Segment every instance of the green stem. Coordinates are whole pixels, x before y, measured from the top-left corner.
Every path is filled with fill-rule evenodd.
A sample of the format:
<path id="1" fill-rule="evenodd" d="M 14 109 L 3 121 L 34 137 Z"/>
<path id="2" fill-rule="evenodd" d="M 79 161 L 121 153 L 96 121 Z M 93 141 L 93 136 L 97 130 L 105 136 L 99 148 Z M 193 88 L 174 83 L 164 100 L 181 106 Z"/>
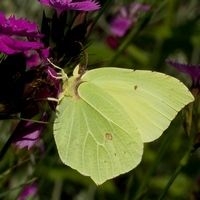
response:
<path id="1" fill-rule="evenodd" d="M 193 107 L 193 103 L 191 104 L 189 104 L 186 109 L 185 118 L 186 125 L 185 130 L 186 135 L 189 135 L 189 140 L 187 150 L 185 152 L 176 169 L 170 178 L 163 191 L 159 197 L 158 200 L 163 200 L 167 194 L 170 188 L 174 182 L 176 178 L 181 172 L 183 168 L 184 167 L 185 167 L 188 162 L 190 156 L 193 151 L 194 137 L 196 136 L 192 135 L 191 136 L 192 119 Z"/>
<path id="2" fill-rule="evenodd" d="M 190 141 L 189 146 L 187 150 L 180 161 L 178 166 L 170 178 L 163 191 L 158 199 L 159 200 L 163 200 L 166 196 L 166 195 L 168 192 L 170 188 L 174 182 L 176 178 L 181 172 L 183 168 L 188 162 L 188 160 L 191 154 L 192 144 L 193 144 L 191 138 Z"/>
<path id="3" fill-rule="evenodd" d="M 152 175 L 158 166 L 164 154 L 168 148 L 169 145 L 171 141 L 171 138 L 175 136 L 174 135 L 173 132 L 169 132 L 166 136 L 162 143 L 160 147 L 157 155 L 154 162 L 153 163 L 150 168 L 147 172 L 145 176 L 141 185 L 138 190 L 134 196 L 135 196 L 134 200 L 136 200 L 140 199 L 140 198 L 144 192 L 144 190 L 152 176 Z"/>
<path id="4" fill-rule="evenodd" d="M 61 194 L 63 185 L 63 181 L 61 180 L 57 180 L 56 182 L 55 180 L 54 188 L 53 188 L 51 200 L 56 200 L 61 198 Z"/>
<path id="5" fill-rule="evenodd" d="M 8 139 L 0 151 L 0 159 L 1 161 L 7 152 L 12 142 L 14 135 L 13 137 L 13 133 Z"/>
<path id="6" fill-rule="evenodd" d="M 123 200 L 128 200 L 129 199 L 132 186 L 133 182 L 133 174 L 131 174 L 128 180 L 128 182 L 126 188 L 125 195 Z"/>
<path id="7" fill-rule="evenodd" d="M 92 24 L 90 28 L 90 30 L 94 30 L 93 29 L 94 27 L 100 18 L 107 9 L 108 11 L 109 6 L 113 3 L 113 0 L 107 0 L 104 5 L 100 10 L 97 15 L 94 19 Z M 89 34 L 93 33 L 91 32 L 93 31 L 90 31 L 88 35 L 89 38 Z"/>
<path id="8" fill-rule="evenodd" d="M 176 8 L 177 0 L 168 0 L 167 3 L 167 12 L 165 20 L 166 24 L 170 27 L 172 27 L 172 26 L 174 22 L 176 12 Z"/>

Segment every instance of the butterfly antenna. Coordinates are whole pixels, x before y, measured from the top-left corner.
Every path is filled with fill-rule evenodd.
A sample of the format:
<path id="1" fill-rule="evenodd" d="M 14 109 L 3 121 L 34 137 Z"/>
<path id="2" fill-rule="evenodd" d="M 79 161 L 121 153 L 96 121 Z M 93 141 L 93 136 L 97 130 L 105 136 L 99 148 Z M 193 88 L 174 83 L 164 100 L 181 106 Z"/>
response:
<path id="1" fill-rule="evenodd" d="M 87 68 L 88 64 L 88 53 L 86 52 L 84 47 L 82 43 L 78 41 L 76 42 L 81 46 L 83 57 L 82 57 L 83 59 L 84 60 L 80 61 L 78 74 L 80 74 L 80 76 L 84 74 Z"/>

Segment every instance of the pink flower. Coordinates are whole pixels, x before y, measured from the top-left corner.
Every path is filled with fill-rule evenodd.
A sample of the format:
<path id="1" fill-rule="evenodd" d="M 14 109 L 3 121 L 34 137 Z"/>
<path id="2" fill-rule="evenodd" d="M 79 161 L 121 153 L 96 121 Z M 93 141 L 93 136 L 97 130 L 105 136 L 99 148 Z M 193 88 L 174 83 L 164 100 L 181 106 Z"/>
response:
<path id="1" fill-rule="evenodd" d="M 15 130 L 13 133 L 13 139 L 12 141 L 15 146 L 20 149 L 27 148 L 28 150 L 37 145 L 41 138 L 42 133 L 44 130 L 46 126 L 46 124 L 36 123 L 38 122 L 25 121 L 21 120 L 23 121 L 20 121 Z M 45 120 L 45 116 L 41 118 L 41 120 Z"/>
<path id="2" fill-rule="evenodd" d="M 129 5 L 121 7 L 118 12 L 113 18 L 111 21 L 110 26 L 110 31 L 113 36 L 122 37 L 126 34 L 129 29 L 135 24 L 138 18 L 138 14 L 141 12 L 145 12 L 149 10 L 150 8 L 150 6 L 146 4 L 136 3 L 134 2 Z"/>
<path id="3" fill-rule="evenodd" d="M 40 65 L 49 57 L 50 52 L 50 48 L 42 48 L 44 49 L 33 50 L 29 50 L 24 52 L 24 54 L 26 58 L 26 65 L 27 69 L 31 69 Z"/>
<path id="4" fill-rule="evenodd" d="M 27 51 L 33 49 L 39 49 L 44 47 L 42 43 L 41 42 L 33 41 L 28 41 L 23 39 L 15 38 L 5 35 L 0 34 L 0 52 L 1 52 L 8 55 L 14 54 Z"/>
<path id="5" fill-rule="evenodd" d="M 39 144 L 42 134 L 45 128 L 50 117 L 49 109 L 55 110 L 55 106 L 54 102 L 48 101 L 47 98 L 50 97 L 57 98 L 61 90 L 61 86 L 60 82 L 61 81 L 52 76 L 57 75 L 53 67 L 46 65 L 48 66 L 41 66 L 41 68 L 35 68 L 30 70 L 26 72 L 25 77 L 29 78 L 29 76 L 34 79 L 29 81 L 25 86 L 23 93 L 23 107 L 21 111 L 21 117 L 26 119 L 30 119 L 30 121 L 21 120 L 15 129 L 12 138 L 12 142 L 16 147 L 21 149 L 24 148 L 30 149 L 35 146 Z M 42 123 L 31 121 L 32 117 L 33 118 L 37 116 L 37 121 L 43 122 L 47 123 Z"/>
<path id="6" fill-rule="evenodd" d="M 182 63 L 172 60 L 167 60 L 166 63 L 174 67 L 179 71 L 188 75 L 189 75 L 192 81 L 192 88 L 196 88 L 200 89 L 200 65 L 198 64 L 188 64 Z"/>
<path id="7" fill-rule="evenodd" d="M 31 198 L 31 199 L 37 195 L 38 189 L 37 185 L 34 183 L 28 185 L 27 186 L 26 184 L 20 193 L 18 198 L 16 199 L 19 200 L 26 200 L 30 198 Z"/>
<path id="8" fill-rule="evenodd" d="M 39 32 L 38 30 L 38 26 L 34 23 L 27 20 L 21 18 L 17 19 L 16 20 L 15 16 L 11 16 L 7 19 L 4 14 L 0 11 L 0 52 L 1 52 L 8 55 L 22 52 L 30 50 L 35 50 L 40 49 L 44 47 L 43 43 L 40 40 L 42 36 Z"/>
<path id="9" fill-rule="evenodd" d="M 72 10 L 87 11 L 91 11 L 98 10 L 100 7 L 99 3 L 98 3 L 94 0 L 39 0 L 40 3 L 44 5 L 52 7 L 57 10 L 58 14 L 66 10 Z"/>
<path id="10" fill-rule="evenodd" d="M 17 20 L 15 16 L 11 16 L 8 18 L 6 18 L 4 14 L 1 11 L 0 14 L 0 32 L 1 34 L 10 35 L 15 35 L 29 37 L 41 37 L 41 34 L 39 34 L 38 29 L 38 25 L 25 19 L 20 18 L 18 19 Z"/>

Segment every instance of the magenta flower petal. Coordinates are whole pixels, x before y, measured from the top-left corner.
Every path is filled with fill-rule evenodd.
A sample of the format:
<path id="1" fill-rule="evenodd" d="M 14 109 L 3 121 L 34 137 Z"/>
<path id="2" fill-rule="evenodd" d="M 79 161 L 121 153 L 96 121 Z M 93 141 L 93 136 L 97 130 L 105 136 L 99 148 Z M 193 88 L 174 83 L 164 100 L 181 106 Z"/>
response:
<path id="1" fill-rule="evenodd" d="M 179 71 L 184 73 L 190 76 L 192 80 L 193 83 L 193 87 L 199 87 L 200 85 L 200 65 L 186 64 L 180 63 L 176 61 L 168 60 L 165 62 L 167 63 L 174 67 Z"/>
<path id="2" fill-rule="evenodd" d="M 0 52 L 5 53 L 3 54 L 8 54 L 8 55 L 17 53 L 26 51 L 32 49 L 39 49 L 44 47 L 44 46 L 41 42 L 33 41 L 28 41 L 16 39 L 6 35 L 0 35 Z"/>
<path id="3" fill-rule="evenodd" d="M 45 124 L 37 123 L 33 122 L 21 121 L 18 125 L 14 132 L 13 144 L 20 149 L 25 148 L 29 149 L 36 145 L 40 139 L 40 137 L 46 125 Z"/>
<path id="4" fill-rule="evenodd" d="M 22 18 L 16 19 L 15 16 L 11 16 L 8 18 L 6 18 L 4 14 L 1 11 L 0 13 L 0 33 L 3 34 L 10 35 L 14 35 L 30 37 L 41 37 L 42 35 L 38 33 L 38 28 L 37 24 L 34 23 Z"/>
<path id="5" fill-rule="evenodd" d="M 25 52 L 24 53 L 26 57 L 26 63 L 27 69 L 31 69 L 40 65 L 48 58 L 50 53 L 49 50 L 51 49 L 47 48 L 43 48 L 45 49 L 31 50 L 29 50 Z"/>
<path id="6" fill-rule="evenodd" d="M 25 185 L 20 193 L 18 198 L 16 199 L 19 200 L 26 200 L 32 197 L 33 199 L 34 195 L 35 197 L 38 191 L 38 188 L 36 184 L 37 183 L 31 183 L 33 184 Z"/>
<path id="7" fill-rule="evenodd" d="M 70 9 L 73 10 L 87 11 L 91 11 L 100 9 L 100 6 L 97 2 L 93 1 L 85 0 L 87 1 L 81 1 L 77 2 L 75 1 L 70 3 Z"/>
<path id="8" fill-rule="evenodd" d="M 25 19 L 19 18 L 18 20 L 15 16 L 11 16 L 7 18 L 5 16 L 1 11 L 0 14 L 0 52 L 10 55 L 10 54 L 14 54 L 26 51 L 31 50 L 43 49 L 44 47 L 43 43 L 41 41 L 42 34 L 39 33 L 37 24 L 36 24 Z"/>
<path id="9" fill-rule="evenodd" d="M 74 0 L 39 0 L 41 4 L 52 7 L 57 10 L 58 14 L 66 10 L 71 10 L 88 11 L 92 11 L 97 10 L 101 7 L 100 6 L 96 1 L 92 0 L 78 0 L 80 1 Z"/>
<path id="10" fill-rule="evenodd" d="M 120 37 L 123 37 L 130 27 L 132 23 L 132 20 L 131 20 L 127 18 L 127 19 L 120 16 L 117 17 L 111 22 L 110 27 L 110 31 L 111 31 L 113 35 Z"/>
<path id="11" fill-rule="evenodd" d="M 26 57 L 26 65 L 27 69 L 29 69 L 39 66 L 41 64 L 41 60 L 40 56 L 38 52 L 33 50 L 34 51 L 30 50 L 25 52 L 24 53 Z"/>
<path id="12" fill-rule="evenodd" d="M 146 4 L 136 3 L 135 2 L 125 6 L 121 7 L 111 21 L 110 26 L 110 31 L 112 35 L 119 37 L 123 37 L 132 26 L 136 23 L 138 18 L 138 14 L 141 12 L 145 12 L 149 10 L 150 8 L 150 6 Z"/>

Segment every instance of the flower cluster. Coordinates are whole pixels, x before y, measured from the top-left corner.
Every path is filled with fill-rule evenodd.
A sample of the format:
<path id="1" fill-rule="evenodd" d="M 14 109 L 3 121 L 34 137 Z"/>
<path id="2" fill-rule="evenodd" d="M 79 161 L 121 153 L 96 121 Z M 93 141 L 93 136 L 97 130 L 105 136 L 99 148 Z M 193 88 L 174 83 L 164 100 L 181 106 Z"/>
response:
<path id="1" fill-rule="evenodd" d="M 19 53 L 23 53 L 25 57 L 26 55 L 27 61 L 27 67 L 32 67 L 39 64 L 40 64 L 41 57 L 42 58 L 48 57 L 48 51 L 41 40 L 42 39 L 42 35 L 39 31 L 38 25 L 25 19 L 21 18 L 16 18 L 15 16 L 11 16 L 7 18 L 5 16 L 1 11 L 0 13 L 0 52 L 5 54 L 7 55 L 11 55 Z"/>
<path id="2" fill-rule="evenodd" d="M 46 17 L 44 13 L 41 30 L 36 23 L 23 18 L 18 18 L 13 15 L 8 17 L 2 12 L 0 12 L 0 53 L 6 56 L 0 64 L 2 72 L 0 91 L 0 105 L 1 103 L 0 115 L 1 119 L 11 118 L 20 115 L 21 120 L 16 127 L 12 135 L 12 142 L 19 148 L 25 148 L 29 149 L 35 146 L 39 141 L 48 121 L 50 120 L 51 114 L 55 109 L 55 102 L 48 101 L 48 97 L 57 98 L 62 88 L 61 81 L 56 78 L 57 74 L 56 70 L 47 60 L 47 58 L 53 58 L 53 62 L 59 62 L 59 64 L 68 63 L 80 54 L 85 38 L 85 34 L 87 30 L 88 25 L 86 21 L 86 15 L 82 15 L 80 11 L 94 11 L 100 8 L 99 3 L 93 0 L 82 0 L 78 1 L 72 0 L 39 0 L 40 4 L 52 8 L 55 12 L 52 18 Z M 76 11 L 76 19 L 83 18 L 75 25 L 69 22 L 72 26 L 68 27 L 68 31 L 65 30 L 67 25 L 64 22 L 66 15 L 69 10 Z M 85 30 L 80 35 L 80 29 Z M 5 83 L 8 87 L 4 87 Z"/>
<path id="3" fill-rule="evenodd" d="M 0 50 L 1 52 L 9 55 L 18 53 L 30 50 L 35 50 L 43 48 L 45 46 L 39 41 L 42 36 L 39 32 L 38 30 L 38 26 L 36 24 L 24 19 L 18 19 L 17 20 L 15 16 L 11 16 L 7 19 L 4 14 L 0 11 Z"/>

